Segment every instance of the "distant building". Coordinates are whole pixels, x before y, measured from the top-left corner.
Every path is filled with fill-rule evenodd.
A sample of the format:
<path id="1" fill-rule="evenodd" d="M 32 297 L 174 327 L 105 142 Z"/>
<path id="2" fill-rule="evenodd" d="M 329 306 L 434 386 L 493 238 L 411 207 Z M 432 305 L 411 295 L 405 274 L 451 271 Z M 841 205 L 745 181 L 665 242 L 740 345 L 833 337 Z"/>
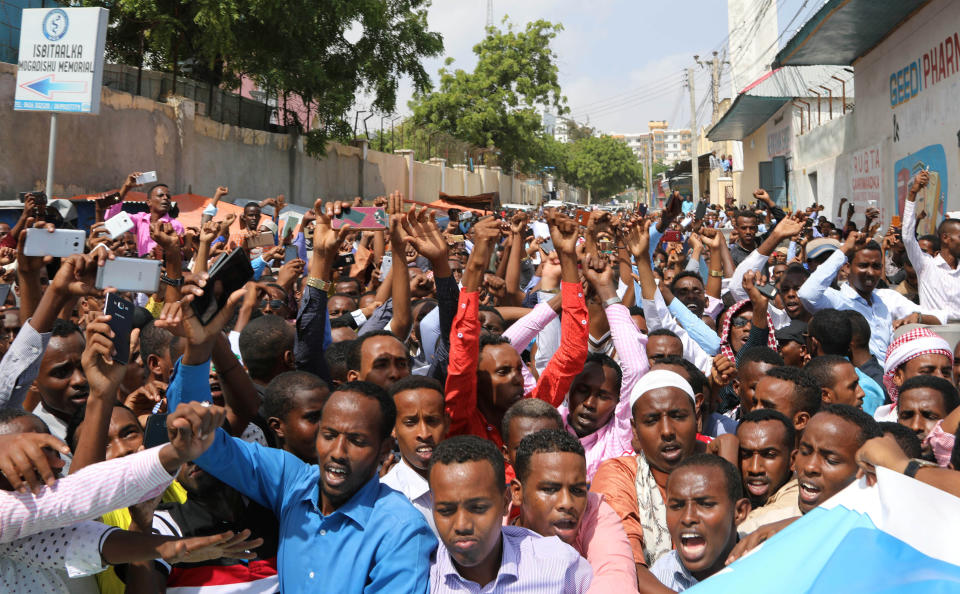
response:
<path id="1" fill-rule="evenodd" d="M 668 122 L 664 120 L 647 122 L 650 132 L 646 133 L 632 133 L 614 134 L 614 136 L 622 138 L 633 151 L 641 162 L 645 160 L 652 143 L 652 157 L 653 162 L 662 161 L 668 166 L 691 157 L 693 137 L 689 129 L 668 130 Z"/>

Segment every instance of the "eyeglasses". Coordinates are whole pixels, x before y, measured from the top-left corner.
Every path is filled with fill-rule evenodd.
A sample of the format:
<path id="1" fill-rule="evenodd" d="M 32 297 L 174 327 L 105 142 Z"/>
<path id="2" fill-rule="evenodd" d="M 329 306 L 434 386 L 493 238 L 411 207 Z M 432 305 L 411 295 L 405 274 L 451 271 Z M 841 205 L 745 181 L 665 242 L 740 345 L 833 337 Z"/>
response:
<path id="1" fill-rule="evenodd" d="M 281 300 L 268 300 L 264 299 L 259 303 L 259 307 L 262 309 L 266 307 L 269 303 L 269 307 L 274 310 L 280 309 L 286 306 L 285 302 Z"/>
<path id="2" fill-rule="evenodd" d="M 750 323 L 750 320 L 746 318 L 741 316 L 736 316 L 731 321 L 731 327 L 741 327 L 745 326 Z"/>

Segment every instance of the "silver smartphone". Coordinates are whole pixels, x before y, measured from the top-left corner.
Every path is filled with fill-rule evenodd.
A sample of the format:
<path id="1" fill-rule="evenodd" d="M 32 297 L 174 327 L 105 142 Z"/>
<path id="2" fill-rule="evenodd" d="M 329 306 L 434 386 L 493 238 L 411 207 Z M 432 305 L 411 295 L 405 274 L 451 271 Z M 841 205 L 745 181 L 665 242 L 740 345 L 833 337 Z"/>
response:
<path id="1" fill-rule="evenodd" d="M 125 258 L 119 257 L 113 260 L 108 260 L 97 270 L 96 288 L 101 289 L 108 287 L 113 287 L 122 292 L 131 291 L 146 293 L 155 293 L 159 286 L 161 270 L 161 260 L 146 260 L 135 258 Z"/>
<path id="2" fill-rule="evenodd" d="M 82 230 L 57 229 L 52 232 L 39 228 L 31 228 L 27 230 L 24 248 L 24 256 L 42 256 L 65 257 L 76 254 L 80 254 L 84 252 L 86 233 Z"/>

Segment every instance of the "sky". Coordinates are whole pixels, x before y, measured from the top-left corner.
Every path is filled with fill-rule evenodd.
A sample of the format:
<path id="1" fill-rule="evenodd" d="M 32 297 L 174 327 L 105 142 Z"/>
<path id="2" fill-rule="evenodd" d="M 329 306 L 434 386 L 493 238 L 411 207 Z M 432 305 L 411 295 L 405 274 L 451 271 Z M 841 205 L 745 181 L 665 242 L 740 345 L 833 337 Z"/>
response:
<path id="1" fill-rule="evenodd" d="M 589 124 L 606 133 L 646 132 L 648 120 L 668 120 L 671 127 L 688 128 L 690 121 L 689 93 L 683 85 L 685 68 L 694 66 L 693 55 L 698 54 L 702 60 L 710 57 L 713 50 L 723 50 L 727 34 L 727 1 L 717 0 L 493 0 L 494 21 L 499 24 L 505 15 L 520 29 L 529 21 L 543 19 L 564 25 L 564 30 L 554 40 L 552 46 L 558 61 L 560 84 L 572 116 L 579 122 Z M 443 34 L 445 48 L 442 56 L 424 61 L 425 70 L 436 80 L 438 70 L 447 56 L 454 58 L 453 68 L 472 70 L 476 62 L 472 49 L 484 34 L 487 0 L 434 0 L 428 14 L 429 29 Z M 781 32 L 794 15 L 799 15 L 780 42 L 782 46 L 823 0 L 776 0 Z M 709 68 L 696 67 L 694 80 L 699 116 L 709 118 Z M 410 113 L 406 105 L 413 91 L 409 80 L 403 80 L 399 88 L 398 113 Z M 721 78 L 721 99 L 730 95 L 730 79 L 724 74 Z"/>

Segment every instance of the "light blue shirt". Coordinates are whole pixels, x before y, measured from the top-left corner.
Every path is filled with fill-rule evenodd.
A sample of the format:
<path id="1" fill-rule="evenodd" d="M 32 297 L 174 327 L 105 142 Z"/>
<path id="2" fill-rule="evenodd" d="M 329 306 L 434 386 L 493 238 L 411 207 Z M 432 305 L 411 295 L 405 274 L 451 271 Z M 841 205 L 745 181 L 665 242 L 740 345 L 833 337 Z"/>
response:
<path id="1" fill-rule="evenodd" d="M 720 339 L 717 333 L 710 328 L 705 322 L 678 299 L 674 298 L 669 305 L 668 308 L 677 321 L 687 332 L 690 337 L 711 357 L 717 355 L 720 349 Z"/>
<path id="2" fill-rule="evenodd" d="M 859 379 L 859 384 L 865 394 L 862 406 L 863 411 L 872 416 L 878 407 L 884 404 L 885 400 L 885 395 L 883 390 L 871 377 L 864 373 L 859 368 L 855 368 Z"/>
<path id="3" fill-rule="evenodd" d="M 848 284 L 843 284 L 839 290 L 833 289 L 830 285 L 839 270 L 847 260 L 845 254 L 840 250 L 836 250 L 827 260 L 816 269 L 798 290 L 798 297 L 805 308 L 813 313 L 823 309 L 853 310 L 862 314 L 869 324 L 871 331 L 869 346 L 871 353 L 880 361 L 884 361 L 893 333 L 893 322 L 916 312 L 931 314 L 941 319 L 941 323 L 946 323 L 947 313 L 933 310 L 924 311 L 921 307 L 894 290 L 886 289 L 875 289 L 872 294 L 872 303 L 869 303 Z"/>
<path id="4" fill-rule="evenodd" d="M 482 587 L 476 583 L 462 577 L 455 567 L 448 551 L 441 542 L 430 569 L 431 593 L 504 594 L 540 594 L 553 593 L 576 594 L 586 592 L 593 577 L 593 571 L 589 562 L 574 549 L 555 536 L 544 537 L 525 528 L 513 526 L 502 526 L 503 546 L 499 571 L 495 580 Z"/>
<path id="5" fill-rule="evenodd" d="M 218 429 L 213 444 L 196 462 L 202 469 L 273 512 L 278 517 L 280 538 L 277 563 L 281 591 L 288 594 L 303 592 L 374 593 L 427 593 L 430 556 L 436 548 L 437 540 L 424 518 L 402 494 L 380 483 L 376 474 L 345 503 L 327 517 L 321 513 L 319 487 L 320 467 L 304 462 L 287 452 L 250 443 L 231 437 L 222 429 Z M 209 362 L 195 366 L 178 364 L 167 391 L 168 402 L 175 403 L 185 400 L 210 401 Z"/>
<path id="6" fill-rule="evenodd" d="M 662 584 L 676 592 L 681 592 L 696 585 L 698 581 L 679 560 L 676 550 L 671 550 L 660 557 L 649 570 Z"/>

